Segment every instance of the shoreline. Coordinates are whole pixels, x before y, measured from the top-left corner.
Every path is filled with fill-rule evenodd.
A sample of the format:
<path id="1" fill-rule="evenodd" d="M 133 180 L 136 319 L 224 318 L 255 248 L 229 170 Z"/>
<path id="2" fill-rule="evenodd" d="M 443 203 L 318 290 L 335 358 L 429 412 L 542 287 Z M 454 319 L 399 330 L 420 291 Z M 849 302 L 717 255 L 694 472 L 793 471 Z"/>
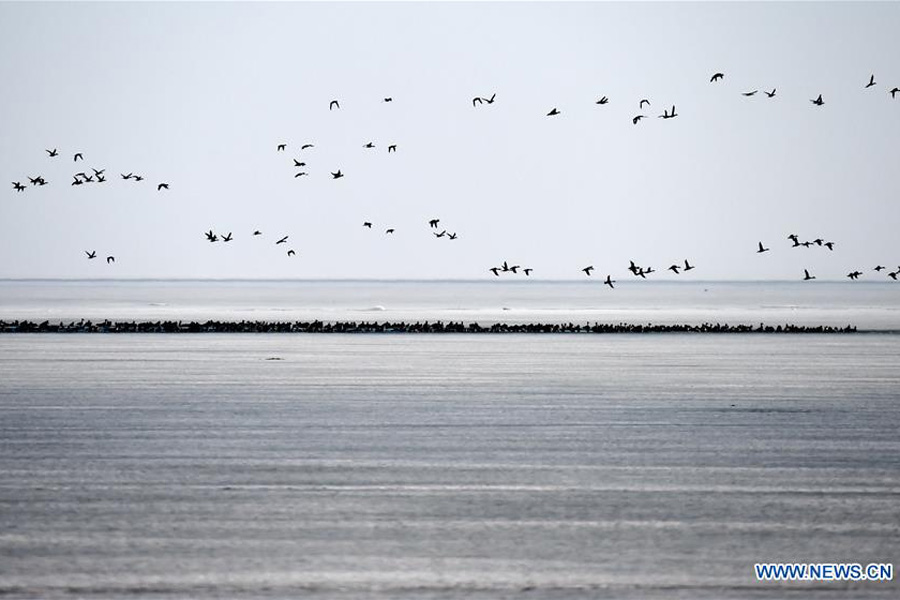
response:
<path id="1" fill-rule="evenodd" d="M 449 321 L 384 322 L 370 321 L 213 321 L 109 321 L 94 322 L 83 320 L 52 323 L 45 321 L 39 323 L 25 320 L 5 321 L 0 319 L 0 334 L 45 333 L 167 333 L 172 334 L 195 333 L 312 333 L 316 334 L 355 333 L 441 333 L 494 334 L 514 333 L 547 334 L 695 333 L 719 334 L 728 333 L 789 334 L 819 333 L 836 334 L 859 333 L 856 326 L 837 327 L 824 325 L 806 326 L 789 324 L 769 325 L 762 323 L 757 325 L 717 323 L 663 325 L 659 324 L 601 323 L 525 323 L 519 324 L 497 323 L 485 326 L 475 322 Z M 891 333 L 889 331 L 863 330 L 867 332 Z"/>

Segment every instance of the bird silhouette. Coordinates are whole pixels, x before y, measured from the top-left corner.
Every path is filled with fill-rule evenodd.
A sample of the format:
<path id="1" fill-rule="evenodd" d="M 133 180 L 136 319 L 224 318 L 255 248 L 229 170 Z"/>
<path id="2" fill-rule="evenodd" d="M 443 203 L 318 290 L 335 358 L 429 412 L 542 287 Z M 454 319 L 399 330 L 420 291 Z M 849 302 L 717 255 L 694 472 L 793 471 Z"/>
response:
<path id="1" fill-rule="evenodd" d="M 826 247 L 831 251 L 833 251 L 833 247 L 835 243 L 830 241 L 829 242 L 825 242 L 824 245 Z"/>
<path id="2" fill-rule="evenodd" d="M 396 144 L 390 144 L 387 149 L 388 153 L 395 152 L 396 152 L 397 146 Z"/>
<path id="3" fill-rule="evenodd" d="M 484 98 L 483 100 L 488 104 L 493 104 L 495 100 L 496 94 L 494 92 L 490 98 Z"/>
<path id="4" fill-rule="evenodd" d="M 885 269 L 886 267 L 879 265 L 877 265 L 873 270 L 877 272 L 881 272 L 880 271 Z"/>
<path id="5" fill-rule="evenodd" d="M 255 229 L 252 235 L 254 236 L 258 236 L 262 234 L 261 231 Z"/>
<path id="6" fill-rule="evenodd" d="M 392 102 L 392 97 L 385 97 L 383 100 L 383 102 Z"/>
<path id="7" fill-rule="evenodd" d="M 512 265 L 514 266 L 510 266 L 509 269 L 513 274 L 516 274 L 518 269 L 521 268 L 519 265 Z"/>
<path id="8" fill-rule="evenodd" d="M 489 269 L 495 276 L 499 277 L 499 268 L 497 267 L 493 267 Z"/>
<path id="9" fill-rule="evenodd" d="M 297 168 L 306 166 L 306 164 L 307 163 L 298 161 L 295 159 L 293 159 L 294 165 L 294 167 L 298 167 Z"/>
<path id="10" fill-rule="evenodd" d="M 345 176 L 344 175 L 339 168 L 339 170 L 336 172 L 332 172 L 331 174 L 333 178 L 334 179 L 338 179 Z"/>
<path id="11" fill-rule="evenodd" d="M 393 234 L 395 231 L 395 229 L 393 228 L 389 228 L 385 230 L 385 234 Z"/>
<path id="12" fill-rule="evenodd" d="M 205 233 L 206 239 L 210 242 L 214 242 L 218 241 L 218 236 L 214 234 L 214 233 L 211 229 L 210 231 Z"/>
<path id="13" fill-rule="evenodd" d="M 12 184 L 14 188 L 17 192 L 21 192 L 25 190 L 27 188 L 24 186 L 19 182 L 12 182 Z"/>
<path id="14" fill-rule="evenodd" d="M 642 99 L 639 104 L 639 109 L 643 109 L 645 102 L 647 106 L 650 106 L 650 101 L 647 99 Z"/>
<path id="15" fill-rule="evenodd" d="M 888 272 L 890 273 L 886 274 L 894 280 L 898 280 L 898 274 L 900 274 L 900 269 L 897 269 L 899 270 L 892 272 Z"/>
<path id="16" fill-rule="evenodd" d="M 161 183 L 159 184 L 158 185 L 157 190 L 160 191 L 163 189 L 169 190 L 169 184 L 167 183 Z"/>
<path id="17" fill-rule="evenodd" d="M 304 176 L 308 176 L 308 173 L 302 171 L 297 173 L 294 176 L 294 178 L 296 178 Z"/>
<path id="18" fill-rule="evenodd" d="M 44 150 L 48 153 L 49 157 L 57 157 L 58 155 L 58 150 L 54 148 L 55 149 L 49 150 Z"/>
<path id="19" fill-rule="evenodd" d="M 635 125 L 642 119 L 646 117 L 643 115 L 638 115 L 634 117 L 633 117 L 632 121 Z"/>
<path id="20" fill-rule="evenodd" d="M 605 281 L 604 280 L 604 284 L 609 286 L 610 288 L 614 289 L 614 286 L 615 280 L 611 280 L 611 275 L 608 275 Z"/>
<path id="21" fill-rule="evenodd" d="M 109 264 L 115 262 L 115 257 L 113 256 L 107 256 L 106 258 L 107 264 Z"/>
<path id="22" fill-rule="evenodd" d="M 592 265 L 582 269 L 582 271 L 586 273 L 586 275 L 591 276 L 591 271 L 595 269 L 594 268 Z"/>
<path id="23" fill-rule="evenodd" d="M 602 105 L 604 105 L 608 103 L 608 97 L 604 95 L 600 99 L 595 102 L 595 104 Z"/>
<path id="24" fill-rule="evenodd" d="M 300 149 L 303 150 L 314 147 L 314 145 L 310 143 L 308 143 L 303 145 L 302 145 Z"/>
<path id="25" fill-rule="evenodd" d="M 368 227 L 370 230 L 372 227 L 372 223 L 370 222 L 364 222 L 363 225 L 364 227 Z"/>
<path id="26" fill-rule="evenodd" d="M 440 219 L 431 219 L 429 222 L 430 227 L 435 228 L 437 228 L 438 224 L 440 221 Z"/>
<path id="27" fill-rule="evenodd" d="M 772 88 L 774 89 L 770 92 L 766 91 L 763 92 L 765 93 L 767 97 L 771 98 L 775 96 L 776 94 L 776 88 Z"/>
<path id="28" fill-rule="evenodd" d="M 133 178 L 134 177 L 133 173 L 126 174 L 122 174 L 120 173 L 121 178 L 124 180 L 128 180 Z"/>
<path id="29" fill-rule="evenodd" d="M 891 94 L 892 99 L 894 99 L 896 94 L 896 93 L 900 92 L 900 88 L 896 87 L 892 88 L 889 93 Z"/>
<path id="30" fill-rule="evenodd" d="M 276 245 L 281 244 L 286 242 L 289 236 L 287 235 L 277 241 L 276 244 Z"/>
<path id="31" fill-rule="evenodd" d="M 329 104 L 329 110 L 331 110 L 335 108 L 340 108 L 340 106 L 338 100 L 332 100 Z"/>
<path id="32" fill-rule="evenodd" d="M 295 251 L 293 249 L 289 249 L 287 252 L 288 257 L 289 256 L 293 256 L 295 255 Z"/>
<path id="33" fill-rule="evenodd" d="M 813 280 L 817 278 L 815 277 L 810 275 L 807 269 L 804 269 L 804 281 Z"/>
<path id="34" fill-rule="evenodd" d="M 846 276 L 852 280 L 855 280 L 859 278 L 862 274 L 863 273 L 858 271 L 854 271 L 848 274 Z"/>
<path id="35" fill-rule="evenodd" d="M 223 236 L 222 239 L 223 242 L 228 242 L 232 241 L 232 234 L 230 231 L 228 234 Z"/>
<path id="36" fill-rule="evenodd" d="M 710 82 L 716 82 L 724 78 L 724 74 L 720 72 L 717 72 L 711 77 Z"/>
<path id="37" fill-rule="evenodd" d="M 865 89 L 869 88 L 876 85 L 876 83 L 874 79 L 874 74 L 872 74 L 868 83 L 866 84 Z"/>
<path id="38" fill-rule="evenodd" d="M 674 265 L 673 263 L 668 269 L 668 270 L 672 270 L 675 274 L 679 274 L 679 269 L 682 268 L 678 265 Z"/>
<path id="39" fill-rule="evenodd" d="M 527 268 L 523 269 L 523 273 L 527 276 L 530 276 L 530 273 L 533 272 L 533 268 Z"/>
<path id="40" fill-rule="evenodd" d="M 507 263 L 507 261 L 504 261 L 501 267 L 501 271 L 506 272 L 510 271 L 510 269 Z"/>
<path id="41" fill-rule="evenodd" d="M 85 251 L 86 254 L 88 259 L 92 259 L 96 258 L 96 251 L 90 251 L 92 252 Z"/>
<path id="42" fill-rule="evenodd" d="M 373 143 L 374 142 L 368 142 L 362 147 L 366 148 L 371 149 L 375 147 Z"/>
<path id="43" fill-rule="evenodd" d="M 136 175 L 132 178 L 137 182 L 139 182 L 143 180 L 145 178 L 139 175 Z"/>
<path id="44" fill-rule="evenodd" d="M 284 151 L 286 148 L 286 144 L 278 144 L 277 147 L 277 151 Z"/>
<path id="45" fill-rule="evenodd" d="M 754 91 L 747 92 L 743 92 L 742 95 L 746 97 L 750 97 L 754 95 L 759 91 L 757 90 L 752 90 Z"/>
<path id="46" fill-rule="evenodd" d="M 687 259 L 685 259 L 684 264 L 684 271 L 686 272 L 695 269 L 696 267 L 692 265 L 690 265 Z"/>
<path id="47" fill-rule="evenodd" d="M 448 238 L 451 240 L 456 240 L 457 238 L 457 233 L 455 232 L 448 234 Z"/>
<path id="48" fill-rule="evenodd" d="M 439 233 L 434 233 L 434 235 L 438 238 L 444 237 L 447 233 L 446 230 L 443 230 Z"/>
<path id="49" fill-rule="evenodd" d="M 99 176 L 105 173 L 105 169 L 102 169 L 98 170 L 94 168 L 92 168 L 92 170 L 96 176 L 100 177 Z"/>
<path id="50" fill-rule="evenodd" d="M 817 98 L 814 100 L 810 100 L 811 103 L 818 106 L 822 106 L 824 103 L 822 96 L 822 94 L 819 94 Z"/>
<path id="51" fill-rule="evenodd" d="M 666 110 L 664 108 L 664 112 L 663 115 L 659 115 L 659 118 L 669 119 L 678 116 L 676 112 L 675 111 L 675 105 L 673 105 L 670 113 Z"/>
<path id="52" fill-rule="evenodd" d="M 84 181 L 76 177 L 75 178 L 71 185 L 75 186 L 76 185 L 81 185 L 85 182 Z"/>
<path id="53" fill-rule="evenodd" d="M 83 156 L 82 153 L 78 152 L 80 153 L 75 153 L 73 158 L 73 162 L 78 161 L 79 159 L 83 160 Z"/>
<path id="54" fill-rule="evenodd" d="M 758 248 L 757 253 L 761 253 L 769 251 L 770 249 L 763 246 L 762 242 L 759 242 L 758 244 Z"/>
<path id="55" fill-rule="evenodd" d="M 473 107 L 477 106 L 475 105 L 478 104 L 482 104 L 483 102 L 482 98 L 478 97 L 474 97 L 472 100 Z"/>
<path id="56" fill-rule="evenodd" d="M 555 116 L 561 113 L 559 112 L 558 109 L 554 107 L 546 116 Z"/>

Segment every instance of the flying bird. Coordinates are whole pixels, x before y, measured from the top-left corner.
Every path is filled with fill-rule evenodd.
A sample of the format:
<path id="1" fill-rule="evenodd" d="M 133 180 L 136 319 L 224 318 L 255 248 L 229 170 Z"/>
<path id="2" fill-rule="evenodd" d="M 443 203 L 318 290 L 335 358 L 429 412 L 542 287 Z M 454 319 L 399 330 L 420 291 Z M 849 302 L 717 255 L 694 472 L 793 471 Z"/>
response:
<path id="1" fill-rule="evenodd" d="M 297 168 L 306 166 L 306 164 L 307 163 L 298 161 L 295 159 L 293 159 L 294 165 Z"/>
<path id="2" fill-rule="evenodd" d="M 494 273 L 494 275 L 499 277 L 499 268 L 497 267 L 493 267 L 488 270 Z"/>
<path id="3" fill-rule="evenodd" d="M 131 179 L 134 177 L 133 173 L 128 173 L 130 174 L 120 174 L 122 179 L 125 180 Z"/>
<path id="4" fill-rule="evenodd" d="M 900 274 L 900 269 L 897 270 L 899 271 L 890 272 L 889 271 L 888 276 L 892 278 L 894 281 L 898 280 L 897 276 Z"/>
<path id="5" fill-rule="evenodd" d="M 27 188 L 24 186 L 19 182 L 12 182 L 12 184 L 17 192 L 21 192 L 25 190 Z"/>
<path id="6" fill-rule="evenodd" d="M 277 147 L 277 151 L 284 151 L 286 148 L 286 144 L 278 144 Z"/>
<path id="7" fill-rule="evenodd" d="M 640 108 L 641 110 L 646 102 L 647 106 L 650 106 L 650 101 L 647 99 L 642 99 L 639 104 L 639 110 Z"/>
<path id="8" fill-rule="evenodd" d="M 387 150 L 389 154 L 391 152 L 396 152 L 397 146 L 396 144 L 391 144 L 393 145 L 389 145 Z"/>
<path id="9" fill-rule="evenodd" d="M 483 102 L 482 98 L 478 97 L 474 97 L 472 100 L 473 107 L 477 106 L 476 105 L 476 103 L 478 104 L 482 104 Z"/>
<path id="10" fill-rule="evenodd" d="M 92 259 L 96 258 L 96 251 L 90 251 L 92 252 L 85 251 L 86 254 L 88 259 Z"/>
<path id="11" fill-rule="evenodd" d="M 862 272 L 857 271 L 853 271 L 846 276 L 852 280 L 855 280 L 859 278 L 862 274 Z"/>
<path id="12" fill-rule="evenodd" d="M 49 157 L 54 157 L 58 156 L 58 150 L 54 148 L 53 150 L 44 150 L 48 153 Z"/>
<path id="13" fill-rule="evenodd" d="M 293 249 L 289 249 L 287 252 L 288 257 L 289 256 L 293 256 L 295 255 L 295 251 Z"/>
<path id="14" fill-rule="evenodd" d="M 76 161 L 80 160 L 79 159 L 83 160 L 83 156 L 82 153 L 79 152 L 74 154 L 73 162 Z"/>
<path id="15" fill-rule="evenodd" d="M 169 184 L 167 183 L 161 183 L 157 185 L 157 190 L 160 191 L 163 189 L 169 190 Z"/>
<path id="16" fill-rule="evenodd" d="M 824 245 L 826 247 L 831 251 L 833 251 L 833 247 L 835 243 L 830 241 L 829 242 L 825 242 Z"/>
<path id="17" fill-rule="evenodd" d="M 276 245 L 281 244 L 286 242 L 289 236 L 285 235 L 287 236 L 285 236 L 276 242 Z"/>
<path id="18" fill-rule="evenodd" d="M 608 275 L 605 281 L 604 282 L 605 285 L 608 285 L 611 289 L 615 289 L 613 283 L 615 283 L 615 280 L 611 280 L 611 275 Z"/>
<path id="19" fill-rule="evenodd" d="M 604 95 L 599 100 L 595 102 L 595 104 L 602 105 L 604 105 L 608 103 L 608 97 Z"/>
<path id="20" fill-rule="evenodd" d="M 896 87 L 891 90 L 890 89 L 890 93 L 893 100 L 894 99 L 896 93 L 900 92 L 900 88 Z"/>
<path id="21" fill-rule="evenodd" d="M 710 82 L 716 82 L 724 78 L 724 74 L 720 72 L 716 72 L 718 73 L 713 74 L 710 80 Z"/>
<path id="22" fill-rule="evenodd" d="M 300 149 L 303 150 L 314 147 L 314 145 L 310 143 L 308 143 L 303 145 L 302 145 Z"/>
<path id="23" fill-rule="evenodd" d="M 252 235 L 255 236 L 257 236 L 261 235 L 261 231 L 257 230 L 255 230 Z"/>
<path id="24" fill-rule="evenodd" d="M 438 233 L 434 233 L 434 235 L 438 238 L 444 237 L 447 233 L 446 230 L 441 231 L 443 232 Z"/>
<path id="25" fill-rule="evenodd" d="M 223 242 L 228 242 L 232 241 L 232 234 L 230 231 L 228 234 L 223 236 L 222 239 Z"/>
<path id="26" fill-rule="evenodd" d="M 692 270 L 697 267 L 690 265 L 687 259 L 685 259 L 684 264 L 684 271 L 686 272 Z"/>
<path id="27" fill-rule="evenodd" d="M 214 242 L 218 241 L 218 236 L 214 234 L 214 233 L 211 229 L 210 231 L 205 233 L 206 239 L 210 242 Z"/>
<path id="28" fill-rule="evenodd" d="M 294 176 L 294 178 L 297 178 L 303 176 L 308 176 L 308 173 L 302 171 L 297 173 Z"/>
<path id="29" fill-rule="evenodd" d="M 115 257 L 113 256 L 107 256 L 106 258 L 107 264 L 109 264 L 115 262 Z"/>
<path id="30" fill-rule="evenodd" d="M 776 88 L 773 88 L 773 89 L 771 92 L 765 91 L 764 92 L 768 98 L 771 98 L 775 96 L 776 94 Z"/>
<path id="31" fill-rule="evenodd" d="M 868 83 L 866 84 L 865 89 L 876 85 L 876 83 L 874 79 L 874 74 L 872 74 Z"/>
<path id="32" fill-rule="evenodd" d="M 646 117 L 643 115 L 636 115 L 632 120 L 633 124 L 637 125 L 636 124 L 642 119 Z"/>
<path id="33" fill-rule="evenodd" d="M 671 113 L 664 109 L 664 111 L 663 115 L 659 115 L 660 118 L 669 119 L 678 116 L 676 112 L 675 111 L 675 105 L 673 105 L 672 108 Z"/>
<path id="34" fill-rule="evenodd" d="M 134 175 L 133 179 L 137 182 L 139 182 L 143 180 L 145 178 L 139 175 Z"/>
<path id="35" fill-rule="evenodd" d="M 678 265 L 672 265 L 667 269 L 673 271 L 676 275 L 679 274 L 679 269 L 682 268 Z"/>
<path id="36" fill-rule="evenodd" d="M 813 280 L 817 278 L 815 277 L 810 275 L 807 269 L 804 269 L 804 281 Z"/>
<path id="37" fill-rule="evenodd" d="M 392 102 L 392 97 L 385 97 L 383 100 L 383 102 Z"/>
<path id="38" fill-rule="evenodd" d="M 339 104 L 337 100 L 332 100 L 329 104 L 329 110 L 331 110 L 335 108 L 340 108 Z"/>
<path id="39" fill-rule="evenodd" d="M 757 253 L 761 253 L 769 251 L 770 249 L 763 246 L 762 242 L 759 242 L 758 244 L 758 248 Z"/>
<path id="40" fill-rule="evenodd" d="M 342 173 L 340 169 L 336 172 L 332 172 L 331 174 L 333 178 L 334 179 L 338 179 L 345 176 Z"/>
<path id="41" fill-rule="evenodd" d="M 757 90 L 752 90 L 754 91 L 747 92 L 743 92 L 742 95 L 746 97 L 750 97 L 754 95 L 759 91 Z"/>
<path id="42" fill-rule="evenodd" d="M 877 265 L 873 270 L 877 272 L 881 272 L 880 271 L 885 269 L 886 267 L 879 265 Z"/>
<path id="43" fill-rule="evenodd" d="M 368 142 L 362 147 L 370 149 L 375 147 L 373 143 L 372 142 Z"/>
<path id="44" fill-rule="evenodd" d="M 533 270 L 533 268 L 527 268 L 523 269 L 523 271 L 526 276 L 530 276 L 530 274 Z"/>
<path id="45" fill-rule="evenodd" d="M 437 226 L 440 221 L 440 219 L 431 219 L 429 222 L 430 227 L 435 228 L 437 228 Z"/>
<path id="46" fill-rule="evenodd" d="M 591 271 L 595 269 L 594 268 L 592 265 L 582 269 L 582 271 L 586 273 L 586 275 L 591 276 Z"/>
<path id="47" fill-rule="evenodd" d="M 824 103 L 822 96 L 822 94 L 819 94 L 816 100 L 810 100 L 811 103 L 818 106 L 822 106 Z"/>
<path id="48" fill-rule="evenodd" d="M 450 240 L 456 240 L 457 238 L 457 233 L 454 232 L 449 234 L 448 237 Z"/>
<path id="49" fill-rule="evenodd" d="M 363 225 L 365 227 L 372 228 L 372 223 L 370 222 L 364 222 Z"/>
<path id="50" fill-rule="evenodd" d="M 395 231 L 395 229 L 393 228 L 389 228 L 385 230 L 385 234 L 393 234 Z"/>
<path id="51" fill-rule="evenodd" d="M 561 114 L 560 113 L 557 108 L 554 107 L 546 116 L 555 116 L 559 114 Z"/>

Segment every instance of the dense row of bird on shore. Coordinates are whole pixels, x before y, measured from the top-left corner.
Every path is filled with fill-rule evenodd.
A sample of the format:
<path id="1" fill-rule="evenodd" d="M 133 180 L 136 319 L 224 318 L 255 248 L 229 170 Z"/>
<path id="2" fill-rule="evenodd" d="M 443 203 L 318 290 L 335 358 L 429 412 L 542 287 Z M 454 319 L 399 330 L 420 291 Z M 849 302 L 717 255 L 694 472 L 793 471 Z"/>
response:
<path id="1" fill-rule="evenodd" d="M 70 186 L 81 186 L 91 184 L 102 184 L 107 181 L 106 170 L 90 167 L 91 174 L 84 170 L 74 173 Z M 508 274 L 530 277 L 535 268 L 526 267 L 504 260 L 501 265 L 491 267 L 487 270 L 497 277 Z M 836 243 L 819 237 L 801 242 L 799 236 L 792 234 L 786 237 L 793 243 L 792 248 L 806 248 L 821 247 L 833 252 Z M 439 227 L 440 218 L 431 218 L 427 223 L 436 239 L 458 240 L 458 234 Z M 636 264 L 632 259 L 627 269 L 635 277 L 646 278 L 657 271 L 651 266 L 644 267 Z M 696 269 L 687 259 L 680 259 L 665 269 L 677 275 Z M 475 109 L 496 104 L 497 96 L 495 91 L 489 96 L 474 96 L 470 102 Z M 234 238 L 232 232 L 221 234 L 211 229 L 203 234 L 207 242 L 231 242 Z M 295 179 L 308 176 L 307 165 L 307 161 L 292 157 L 294 169 L 299 169 L 292 175 Z M 43 187 L 50 183 L 43 175 L 27 176 L 30 187 Z M 876 273 L 886 271 L 887 276 L 896 281 L 900 272 L 900 265 L 893 271 L 880 264 L 871 269 Z M 133 172 L 120 173 L 120 180 L 140 183 L 147 178 Z M 670 108 L 666 108 L 658 117 L 667 120 L 677 117 L 676 107 L 673 103 Z M 13 189 L 16 193 L 25 192 L 29 187 L 20 181 L 12 181 Z M 821 107 L 826 105 L 822 93 L 814 97 L 809 99 L 814 106 Z M 717 72 L 710 77 L 710 83 L 715 84 L 725 79 L 725 73 Z M 339 168 L 329 172 L 333 180 L 345 178 L 345 173 Z M 638 103 L 638 110 L 642 111 L 652 105 L 649 99 L 643 97 Z M 60 156 L 58 148 L 45 149 L 48 158 L 55 159 Z M 865 273 L 857 269 L 845 275 L 852 280 L 857 280 Z M 632 123 L 636 125 L 649 116 L 640 112 L 632 117 Z M 873 73 L 862 89 L 869 90 L 877 85 Z M 328 106 L 329 111 L 340 110 L 340 100 L 332 99 Z M 276 152 L 285 152 L 291 144 L 287 142 L 276 143 Z M 312 142 L 306 142 L 298 146 L 301 153 L 316 147 Z M 610 104 L 610 98 L 604 94 L 594 104 L 602 106 Z M 562 114 L 558 107 L 552 107 L 545 117 L 556 117 Z M 274 245 L 287 244 L 290 235 L 279 235 Z M 611 288 L 616 286 L 611 274 L 607 274 L 603 283 Z M 777 88 L 762 91 L 768 99 L 776 98 Z M 156 184 L 157 193 L 169 189 L 169 184 L 164 181 Z M 592 264 L 580 269 L 589 278 L 595 269 Z M 749 98 L 755 96 L 759 90 L 754 89 L 741 92 L 742 96 Z M 817 278 L 805 268 L 802 280 L 809 281 Z M 97 250 L 84 250 L 88 260 L 97 258 Z M 73 163 L 85 160 L 83 152 L 74 152 Z M 761 254 L 770 251 L 760 240 L 756 252 Z M 388 154 L 396 153 L 398 145 L 393 143 L 386 145 Z M 397 229 L 392 225 L 384 228 L 384 235 L 393 235 Z M 368 140 L 362 147 L 367 150 L 374 150 L 377 144 Z M 900 88 L 895 86 L 888 91 L 892 99 L 896 98 Z M 287 248 L 286 256 L 295 256 L 297 251 L 293 248 Z M 115 255 L 106 255 L 107 264 L 115 263 Z M 372 221 L 363 221 L 362 226 L 371 230 L 373 225 Z M 252 237 L 263 236 L 261 231 L 253 230 Z M 393 101 L 393 97 L 384 97 L 382 102 L 389 103 Z"/>

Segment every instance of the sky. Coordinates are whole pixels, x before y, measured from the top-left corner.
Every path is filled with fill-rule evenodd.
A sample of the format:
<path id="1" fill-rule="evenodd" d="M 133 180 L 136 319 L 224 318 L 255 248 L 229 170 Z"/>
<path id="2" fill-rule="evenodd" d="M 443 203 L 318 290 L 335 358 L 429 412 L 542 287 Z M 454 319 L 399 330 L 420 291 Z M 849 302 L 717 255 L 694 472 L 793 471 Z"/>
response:
<path id="1" fill-rule="evenodd" d="M 900 85 L 900 3 L 472 2 L 0 3 L 0 182 L 0 278 L 229 278 L 494 279 L 488 269 L 506 262 L 532 268 L 532 279 L 584 279 L 581 269 L 593 264 L 596 276 L 628 277 L 629 260 L 654 269 L 657 280 L 795 280 L 807 269 L 820 280 L 840 280 L 856 269 L 869 281 L 889 280 L 873 266 L 899 271 L 900 93 L 892 100 L 889 90 Z M 107 182 L 71 186 L 75 172 L 106 169 Z M 834 247 L 791 248 L 789 235 L 834 242 Z M 688 259 L 697 269 L 677 276 L 665 268 Z M 209 243 L 203 233 L 232 234 L 233 241 Z M 472 98 L 495 95 L 495 103 L 473 106 Z M 675 104 L 677 118 L 657 117 Z M 33 187 L 27 178 L 39 176 L 49 184 Z M 145 181 L 122 180 L 127 173 L 141 174 Z M 434 236 L 445 229 L 458 239 Z M 809 102 L 821 93 L 824 106 Z M 771 251 L 757 254 L 759 241 Z"/>

